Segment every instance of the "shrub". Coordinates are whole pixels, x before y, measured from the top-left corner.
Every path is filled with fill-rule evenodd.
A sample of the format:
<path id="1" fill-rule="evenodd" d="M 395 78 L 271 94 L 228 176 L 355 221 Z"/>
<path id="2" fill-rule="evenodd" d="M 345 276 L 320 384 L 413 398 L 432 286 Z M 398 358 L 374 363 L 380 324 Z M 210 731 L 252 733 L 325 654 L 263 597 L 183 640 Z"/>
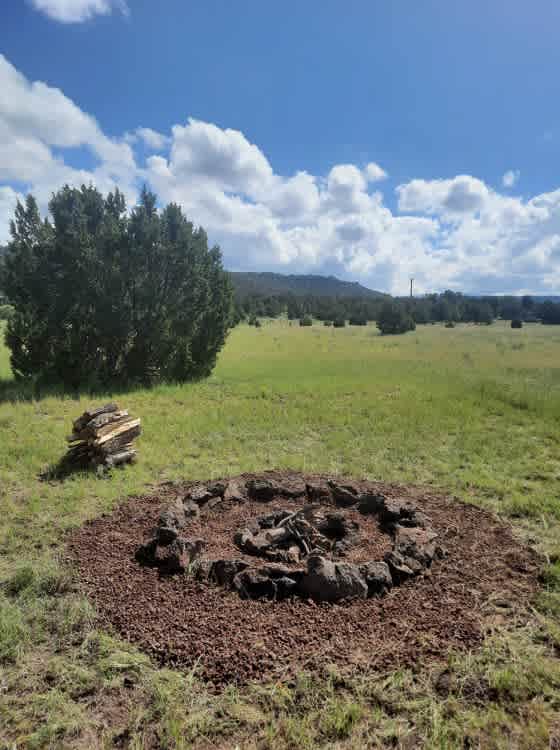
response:
<path id="1" fill-rule="evenodd" d="M 513 319 L 511 322 L 511 328 L 514 329 L 520 329 L 523 327 L 523 323 L 521 319 Z"/>
<path id="2" fill-rule="evenodd" d="M 455 323 L 452 321 L 446 321 L 445 326 L 445 328 L 451 329 L 455 328 Z"/>
<path id="3" fill-rule="evenodd" d="M 349 320 L 349 325 L 354 326 L 366 326 L 368 322 L 367 318 L 359 316 L 354 316 L 356 317 L 351 317 Z"/>
<path id="4" fill-rule="evenodd" d="M 330 320 L 325 320 L 323 323 L 323 325 L 327 327 L 331 327 L 333 324 L 334 323 Z"/>
<path id="5" fill-rule="evenodd" d="M 303 327 L 308 327 L 313 325 L 313 322 L 311 317 L 309 316 L 305 316 L 299 320 L 299 325 Z"/>
<path id="6" fill-rule="evenodd" d="M 182 381 L 210 374 L 232 321 L 232 290 L 217 247 L 209 249 L 205 230 L 195 229 L 175 203 L 158 212 L 155 197 L 144 188 L 138 205 L 128 214 L 123 195 L 117 190 L 105 197 L 93 186 L 76 189 L 65 186 L 53 196 L 48 206 L 52 221 L 42 221 L 35 199 L 29 194 L 24 205 L 17 203 L 10 242 L 2 266 L 1 287 L 15 310 L 7 328 L 6 341 L 11 350 L 11 367 L 18 376 L 35 376 L 42 381 L 56 381 L 74 389 L 87 384 L 147 383 L 164 379 Z"/>
<path id="7" fill-rule="evenodd" d="M 393 301 L 389 301 L 384 303 L 379 313 L 377 321 L 377 325 L 382 335 L 393 334 L 401 334 L 411 330 L 415 330 L 416 325 L 404 306 Z"/>
<path id="8" fill-rule="evenodd" d="M 333 327 L 337 328 L 341 328 L 346 326 L 346 322 L 344 318 L 338 318 L 333 321 Z"/>
<path id="9" fill-rule="evenodd" d="M 0 307 L 0 321 L 5 320 L 3 321 L 8 321 L 12 319 L 14 312 L 14 308 L 10 305 L 6 304 L 2 304 Z"/>

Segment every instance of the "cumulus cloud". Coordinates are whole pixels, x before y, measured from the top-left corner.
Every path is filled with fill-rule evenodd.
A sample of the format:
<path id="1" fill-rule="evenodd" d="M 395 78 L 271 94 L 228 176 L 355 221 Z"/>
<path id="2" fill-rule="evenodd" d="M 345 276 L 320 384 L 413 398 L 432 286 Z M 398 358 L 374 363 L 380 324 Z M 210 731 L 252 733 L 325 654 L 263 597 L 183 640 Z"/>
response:
<path id="1" fill-rule="evenodd" d="M 409 276 L 415 276 L 417 291 L 452 289 L 485 292 L 557 292 L 560 287 L 560 189 L 525 200 L 498 192 L 471 174 L 444 179 L 414 179 L 396 188 L 398 209 L 391 211 L 377 185 L 387 174 L 373 161 L 361 167 L 351 163 L 332 165 L 324 174 L 314 175 L 304 170 L 285 175 L 277 172 L 261 148 L 240 131 L 193 119 L 170 127 L 168 136 L 143 126 L 117 139 L 106 136 L 98 122 L 58 89 L 42 82 L 30 82 L 0 55 L 0 185 L 0 242 L 8 236 L 8 221 L 19 193 L 31 189 L 45 211 L 51 193 L 63 184 L 93 183 L 105 192 L 119 185 L 131 205 L 136 199 L 141 182 L 147 182 L 164 203 L 175 200 L 195 223 L 205 226 L 211 241 L 221 244 L 228 268 L 296 272 L 334 273 L 392 293 L 406 293 Z M 97 163 L 89 171 L 73 168 L 66 157 L 76 148 L 86 148 Z"/>
<path id="2" fill-rule="evenodd" d="M 89 20 L 96 15 L 107 15 L 116 10 L 128 16 L 129 10 L 125 0 L 29 0 L 32 6 L 52 19 L 64 23 L 81 23 Z"/>
<path id="3" fill-rule="evenodd" d="M 124 136 L 127 143 L 134 144 L 140 141 L 147 147 L 153 151 L 158 152 L 165 150 L 170 145 L 170 138 L 167 136 L 159 132 L 147 127 L 139 127 L 132 133 L 128 133 Z"/>
<path id="4" fill-rule="evenodd" d="M 371 162 L 366 166 L 365 171 L 366 177 L 369 182 L 375 182 L 383 180 L 387 178 L 387 174 L 376 162 Z"/>
<path id="5" fill-rule="evenodd" d="M 427 181 L 420 179 L 415 179 L 408 183 L 397 187 L 397 192 L 399 200 L 399 209 L 402 211 L 419 212 L 431 214 L 441 214 L 455 217 L 475 212 L 481 208 L 488 197 L 489 191 L 486 185 L 480 180 L 468 175 L 460 175 L 452 179 Z"/>
<path id="6" fill-rule="evenodd" d="M 131 145 L 122 140 L 112 139 L 104 134 L 93 116 L 84 112 L 58 89 L 41 82 L 31 83 L 0 54 L 0 89 L 4 93 L 0 100 L 0 183 L 23 183 L 33 190 L 44 208 L 52 191 L 67 181 L 71 184 L 92 183 L 106 191 L 118 185 L 130 199 L 136 195 L 135 184 L 139 175 Z M 75 169 L 67 165 L 59 153 L 79 147 L 88 149 L 98 164 L 92 171 Z"/>
<path id="7" fill-rule="evenodd" d="M 502 177 L 502 185 L 507 188 L 513 187 L 518 181 L 521 173 L 517 170 L 507 170 Z"/>

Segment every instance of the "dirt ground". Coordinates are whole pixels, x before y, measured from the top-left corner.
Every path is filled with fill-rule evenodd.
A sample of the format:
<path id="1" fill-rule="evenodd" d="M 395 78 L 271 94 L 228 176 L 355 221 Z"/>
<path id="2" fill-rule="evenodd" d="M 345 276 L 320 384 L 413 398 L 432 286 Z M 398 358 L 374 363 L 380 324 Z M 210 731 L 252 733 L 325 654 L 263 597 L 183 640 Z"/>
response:
<path id="1" fill-rule="evenodd" d="M 431 518 L 431 524 L 448 553 L 443 560 L 436 560 L 428 574 L 395 587 L 387 596 L 338 604 L 319 604 L 297 598 L 281 601 L 242 600 L 238 594 L 215 585 L 197 582 L 187 575 L 161 576 L 156 568 L 142 567 L 135 559 L 135 549 L 149 537 L 163 506 L 184 495 L 192 483 L 165 485 L 148 495 L 127 499 L 111 513 L 89 522 L 68 537 L 68 559 L 76 566 L 83 591 L 95 605 L 103 622 L 168 666 L 198 669 L 201 676 L 218 687 L 226 683 L 287 678 L 302 668 L 315 669 L 334 663 L 341 668 L 392 668 L 442 658 L 449 649 L 470 649 L 480 644 L 490 612 L 502 607 L 508 618 L 522 612 L 537 592 L 540 561 L 536 553 L 515 539 L 510 528 L 488 512 L 425 489 L 363 481 L 363 487 L 391 498 L 410 501 Z M 278 499 L 267 502 L 247 501 L 224 510 L 220 505 L 206 520 L 193 522 L 188 533 L 206 538 L 208 556 L 242 557 L 233 543 L 233 533 L 255 516 L 276 508 L 300 507 L 299 501 Z M 378 529 L 375 518 L 360 518 L 361 529 L 370 531 L 360 546 L 348 557 L 381 559 L 392 543 L 389 537 Z M 294 479 L 294 473 L 271 472 L 265 475 L 280 481 Z M 257 475 L 244 475 L 238 479 L 243 482 Z M 326 479 L 313 475 L 304 480 Z"/>

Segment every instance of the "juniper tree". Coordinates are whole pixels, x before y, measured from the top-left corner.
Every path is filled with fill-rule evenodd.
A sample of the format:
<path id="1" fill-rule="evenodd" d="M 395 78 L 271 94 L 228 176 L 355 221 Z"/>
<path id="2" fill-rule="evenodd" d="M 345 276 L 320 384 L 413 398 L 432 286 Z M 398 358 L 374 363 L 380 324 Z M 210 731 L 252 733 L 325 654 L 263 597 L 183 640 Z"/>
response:
<path id="1" fill-rule="evenodd" d="M 0 283 L 15 311 L 7 327 L 6 341 L 11 351 L 12 368 L 18 376 L 38 376 L 41 380 L 58 381 L 73 388 L 93 383 L 151 382 L 162 379 L 185 380 L 207 375 L 213 367 L 231 324 L 232 293 L 218 247 L 210 248 L 204 230 L 194 228 L 177 205 L 172 203 L 159 212 L 155 195 L 144 189 L 138 205 L 127 214 L 124 196 L 117 190 L 105 197 L 94 187 L 72 188 L 65 186 L 53 196 L 48 206 L 51 219 L 42 221 L 34 197 L 28 196 L 24 205 L 17 203 Z"/>

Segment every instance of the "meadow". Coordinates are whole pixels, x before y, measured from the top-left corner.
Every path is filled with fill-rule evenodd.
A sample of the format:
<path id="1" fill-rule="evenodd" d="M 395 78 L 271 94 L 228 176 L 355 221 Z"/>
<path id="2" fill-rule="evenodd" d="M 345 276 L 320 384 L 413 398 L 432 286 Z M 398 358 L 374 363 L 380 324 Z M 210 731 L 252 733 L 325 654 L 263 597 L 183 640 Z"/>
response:
<path id="1" fill-rule="evenodd" d="M 531 324 L 518 331 L 501 322 L 490 326 L 458 325 L 454 330 L 431 324 L 403 336 L 380 336 L 374 326 L 333 329 L 317 325 L 305 329 L 285 321 L 264 321 L 261 329 L 242 325 L 232 331 L 212 376 L 203 382 L 75 398 L 49 393 L 32 399 L 29 390 L 11 379 L 7 349 L 0 349 L 0 748 L 63 748 L 271 748 L 537 748 L 560 747 L 560 541 L 560 327 Z M 186 674 L 160 668 L 132 646 L 99 628 L 92 606 L 81 597 L 72 573 L 61 561 L 65 531 L 112 508 L 119 500 L 170 479 L 204 479 L 269 468 L 287 468 L 433 486 L 498 513 L 547 558 L 542 595 L 522 622 L 508 614 L 508 603 L 499 602 L 483 649 L 471 654 L 450 654 L 445 664 L 429 664 L 382 674 L 339 675 L 326 664 L 324 675 L 303 674 L 293 683 L 231 688 L 219 694 L 211 693 L 193 672 Z M 62 482 L 39 481 L 40 474 L 61 457 L 73 417 L 110 396 L 143 420 L 139 463 L 105 478 L 79 473 Z M 442 691 L 438 677 L 446 666 L 448 689 Z"/>

